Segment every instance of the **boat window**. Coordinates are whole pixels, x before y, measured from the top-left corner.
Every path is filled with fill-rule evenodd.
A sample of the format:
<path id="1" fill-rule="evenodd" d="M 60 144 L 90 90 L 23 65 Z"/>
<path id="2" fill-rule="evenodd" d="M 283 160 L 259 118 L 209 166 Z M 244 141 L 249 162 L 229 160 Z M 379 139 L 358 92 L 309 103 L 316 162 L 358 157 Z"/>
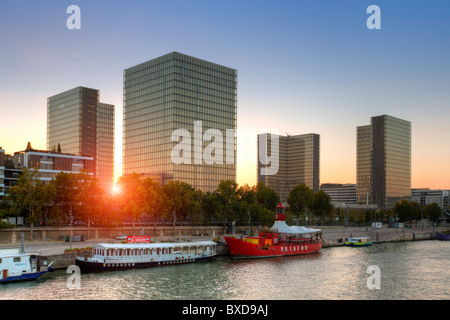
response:
<path id="1" fill-rule="evenodd" d="M 13 262 L 20 262 L 21 260 L 21 258 L 19 257 L 15 257 L 13 260 Z"/>

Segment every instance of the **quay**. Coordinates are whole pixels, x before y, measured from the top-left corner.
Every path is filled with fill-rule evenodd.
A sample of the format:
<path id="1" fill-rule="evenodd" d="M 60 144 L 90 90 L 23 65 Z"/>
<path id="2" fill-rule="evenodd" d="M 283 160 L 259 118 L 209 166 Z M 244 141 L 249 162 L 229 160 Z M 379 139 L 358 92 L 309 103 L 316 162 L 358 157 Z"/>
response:
<path id="1" fill-rule="evenodd" d="M 400 229 L 383 227 L 384 228 L 360 227 L 318 227 L 322 229 L 322 238 L 323 244 L 322 248 L 328 248 L 344 246 L 346 238 L 365 236 L 370 237 L 374 244 L 388 242 L 416 241 L 425 240 L 433 240 L 437 238 L 437 234 L 441 231 L 447 230 L 449 228 L 437 227 L 427 227 L 405 228 Z M 54 262 L 53 267 L 57 269 L 65 269 L 69 266 L 75 264 L 76 257 L 90 257 L 92 254 L 90 248 L 97 243 L 121 243 L 112 237 L 105 237 L 73 242 L 71 244 L 63 240 L 47 240 L 37 239 L 32 241 L 25 239 L 24 244 L 24 249 L 30 251 L 37 251 L 48 258 L 48 260 Z M 172 242 L 189 241 L 214 240 L 218 242 L 217 251 L 217 256 L 225 256 L 229 254 L 228 247 L 223 239 L 224 235 L 214 232 L 214 235 L 203 233 L 201 235 L 171 236 L 159 236 L 151 238 L 152 242 Z M 0 244 L 0 249 L 15 248 L 20 248 L 21 244 L 16 242 L 14 243 L 2 241 Z M 71 245 L 72 251 L 67 253 L 67 251 Z"/>

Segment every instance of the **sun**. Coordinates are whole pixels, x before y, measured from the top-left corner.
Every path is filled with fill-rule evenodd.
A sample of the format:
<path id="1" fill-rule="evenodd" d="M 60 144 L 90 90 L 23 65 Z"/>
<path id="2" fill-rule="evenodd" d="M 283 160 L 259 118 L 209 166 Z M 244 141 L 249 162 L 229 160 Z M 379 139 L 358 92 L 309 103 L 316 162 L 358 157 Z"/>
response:
<path id="1" fill-rule="evenodd" d="M 120 192 L 121 191 L 119 186 L 115 185 L 114 187 L 113 185 L 113 194 L 119 194 Z"/>

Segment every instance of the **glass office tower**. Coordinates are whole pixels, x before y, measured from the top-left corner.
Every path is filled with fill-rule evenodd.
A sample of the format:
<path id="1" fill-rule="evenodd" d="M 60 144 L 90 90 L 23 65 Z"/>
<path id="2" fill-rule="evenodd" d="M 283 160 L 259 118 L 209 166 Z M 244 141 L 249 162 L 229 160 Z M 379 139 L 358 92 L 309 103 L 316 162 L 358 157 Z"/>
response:
<path id="1" fill-rule="evenodd" d="M 372 164 L 372 129 L 371 125 L 357 127 L 357 157 L 356 161 L 357 169 L 357 200 L 359 204 L 364 204 L 368 205 L 373 203 L 372 199 L 371 186 Z"/>
<path id="2" fill-rule="evenodd" d="M 84 156 L 94 157 L 93 169 L 94 167 L 94 174 L 99 180 L 100 185 L 107 191 L 112 189 L 114 182 L 114 105 L 105 104 L 99 102 L 99 91 L 95 89 L 80 87 L 72 89 L 48 98 L 47 105 L 47 149 L 51 151 L 58 151 L 58 145 L 61 149 L 61 152 Z"/>
<path id="3" fill-rule="evenodd" d="M 258 161 L 257 165 L 258 175 L 258 183 L 262 182 L 267 186 L 275 190 L 280 197 L 281 201 L 286 204 L 289 193 L 294 187 L 301 184 L 305 184 L 315 192 L 319 191 L 320 181 L 320 135 L 314 133 L 291 136 L 278 136 L 279 151 L 272 147 L 272 142 L 273 134 L 265 133 L 258 135 Z M 260 146 L 260 141 L 263 137 L 267 144 L 268 155 L 278 157 L 279 168 L 277 173 L 272 175 L 263 175 L 261 169 L 265 167 L 264 161 L 261 161 Z"/>
<path id="4" fill-rule="evenodd" d="M 357 127 L 357 173 L 358 201 L 363 204 L 366 204 L 364 193 L 369 194 L 369 202 L 376 205 L 380 208 L 393 208 L 396 202 L 404 199 L 409 200 L 411 196 L 411 122 L 386 115 L 372 117 L 370 126 Z M 368 150 L 368 145 L 372 147 Z"/>
<path id="5" fill-rule="evenodd" d="M 124 70 L 123 163 L 123 175 L 138 173 L 164 184 L 171 180 L 183 181 L 203 191 L 214 191 L 221 180 L 236 180 L 236 157 L 235 152 L 236 144 L 234 133 L 231 143 L 226 143 L 227 131 L 236 131 L 237 94 L 237 71 L 233 69 L 176 52 L 168 54 Z M 189 134 L 189 147 L 183 155 L 190 160 L 182 163 L 174 162 L 173 151 L 179 142 L 178 138 L 172 138 L 177 129 Z M 217 161 L 211 164 L 201 158 L 202 152 L 207 150 L 212 141 L 221 142 L 205 135 L 211 129 L 222 136 L 223 151 L 216 150 Z"/>

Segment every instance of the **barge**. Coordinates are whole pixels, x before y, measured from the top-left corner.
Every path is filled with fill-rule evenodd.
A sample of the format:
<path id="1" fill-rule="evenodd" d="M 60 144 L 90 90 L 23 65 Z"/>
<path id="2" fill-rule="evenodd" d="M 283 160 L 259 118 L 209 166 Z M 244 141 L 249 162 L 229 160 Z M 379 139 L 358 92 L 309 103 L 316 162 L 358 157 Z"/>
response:
<path id="1" fill-rule="evenodd" d="M 118 270 L 122 270 L 136 268 L 144 268 L 170 265 L 191 263 L 201 261 L 208 261 L 216 258 L 216 247 L 217 243 L 213 241 L 199 241 L 197 242 L 169 243 L 129 243 L 123 244 L 103 243 L 93 246 L 92 253 L 92 257 L 76 257 L 76 264 L 80 269 L 81 272 L 94 272 Z"/>

